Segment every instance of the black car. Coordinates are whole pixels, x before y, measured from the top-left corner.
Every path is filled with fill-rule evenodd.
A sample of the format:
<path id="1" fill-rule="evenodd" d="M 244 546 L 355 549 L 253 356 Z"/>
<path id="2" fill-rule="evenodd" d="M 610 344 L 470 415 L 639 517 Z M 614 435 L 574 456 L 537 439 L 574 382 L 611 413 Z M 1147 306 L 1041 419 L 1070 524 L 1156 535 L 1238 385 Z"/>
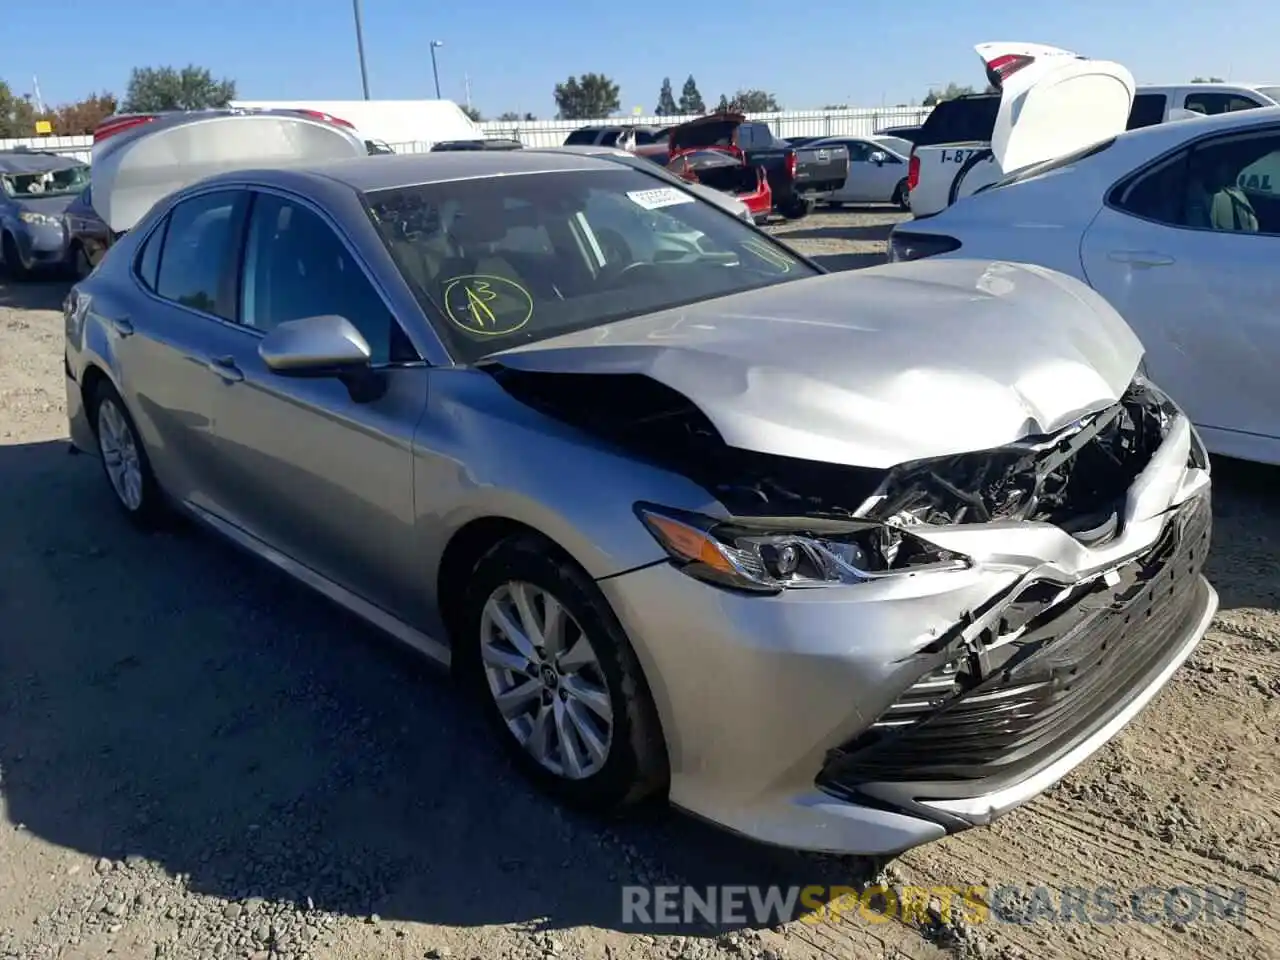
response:
<path id="1" fill-rule="evenodd" d="M 92 184 L 72 200 L 64 212 L 64 221 L 67 237 L 67 261 L 72 272 L 77 279 L 83 279 L 95 268 L 117 237 L 92 207 Z"/>
<path id="2" fill-rule="evenodd" d="M 564 142 L 564 146 L 617 146 L 620 137 L 626 134 L 634 134 L 634 145 L 640 147 L 664 143 L 670 128 L 641 125 L 603 125 L 582 127 L 570 133 Z"/>

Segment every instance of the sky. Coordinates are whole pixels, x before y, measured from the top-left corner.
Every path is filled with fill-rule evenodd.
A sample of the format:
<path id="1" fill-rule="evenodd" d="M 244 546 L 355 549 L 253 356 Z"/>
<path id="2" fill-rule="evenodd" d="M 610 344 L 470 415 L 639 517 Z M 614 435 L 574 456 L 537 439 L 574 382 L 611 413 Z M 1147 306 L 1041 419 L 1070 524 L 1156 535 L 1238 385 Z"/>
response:
<path id="1" fill-rule="evenodd" d="M 360 0 L 371 98 L 406 99 L 434 97 L 430 41 L 444 41 L 437 53 L 442 97 L 464 103 L 468 76 L 472 103 L 490 118 L 508 110 L 554 117 L 553 87 L 573 74 L 602 71 L 621 86 L 621 112 L 652 112 L 664 76 L 670 76 L 676 95 L 691 72 L 709 106 L 739 88 L 765 88 L 787 109 L 815 109 L 837 103 L 868 107 L 920 101 L 928 89 L 953 81 L 981 88 L 985 80 L 972 46 L 983 41 L 1017 39 L 1049 44 L 1125 64 L 1141 83 L 1174 83 L 1211 75 L 1244 82 L 1280 81 L 1280 5 L 1259 0 L 1217 0 L 1208 6 L 1143 0 L 977 3 L 968 0 L 813 0 L 793 6 L 774 0 L 658 4 L 520 0 L 426 3 L 416 0 Z M 123 95 L 132 66 L 200 65 L 236 82 L 239 99 L 357 100 L 362 96 L 352 0 L 60 0 L 57 16 L 46 16 L 40 4 L 17 6 L 0 33 L 0 76 L 18 93 L 32 92 L 34 76 L 45 104 L 58 105 L 103 90 Z"/>

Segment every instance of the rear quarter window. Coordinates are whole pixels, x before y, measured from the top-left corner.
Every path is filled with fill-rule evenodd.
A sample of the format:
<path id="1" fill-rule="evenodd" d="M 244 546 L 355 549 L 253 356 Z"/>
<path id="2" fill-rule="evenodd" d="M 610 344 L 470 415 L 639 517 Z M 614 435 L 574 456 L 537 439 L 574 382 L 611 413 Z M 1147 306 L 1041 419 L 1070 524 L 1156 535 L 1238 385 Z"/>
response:
<path id="1" fill-rule="evenodd" d="M 168 217 L 145 239 L 135 262 L 135 273 L 138 280 L 149 290 L 155 293 L 161 252 L 165 234 L 168 227 Z"/>
<path id="2" fill-rule="evenodd" d="M 1166 114 L 1167 98 L 1165 94 L 1156 94 L 1136 94 L 1127 125 L 1127 130 L 1134 130 L 1162 123 Z"/>

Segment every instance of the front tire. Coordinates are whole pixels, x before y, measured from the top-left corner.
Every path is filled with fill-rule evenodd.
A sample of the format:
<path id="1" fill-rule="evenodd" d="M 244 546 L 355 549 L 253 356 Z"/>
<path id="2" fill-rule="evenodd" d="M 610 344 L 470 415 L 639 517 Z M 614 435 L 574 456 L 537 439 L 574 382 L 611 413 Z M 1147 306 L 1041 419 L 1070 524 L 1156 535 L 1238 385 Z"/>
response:
<path id="1" fill-rule="evenodd" d="M 668 781 L 667 758 L 655 708 L 639 663 L 620 624 L 593 581 L 550 543 L 532 534 L 502 540 L 478 562 L 467 589 L 455 647 L 466 681 L 480 699 L 491 727 L 520 770 L 540 787 L 566 805 L 602 814 L 637 803 L 664 790 Z"/>
<path id="2" fill-rule="evenodd" d="M 100 380 L 90 399 L 91 418 L 104 472 L 117 504 L 132 523 L 144 529 L 155 527 L 163 514 L 163 499 L 136 427 L 119 394 L 106 380 Z"/>
<path id="3" fill-rule="evenodd" d="M 0 244 L 0 256 L 3 260 L 3 265 L 10 278 L 17 281 L 24 281 L 30 278 L 31 272 L 22 262 L 16 242 L 11 234 L 5 233 Z"/>

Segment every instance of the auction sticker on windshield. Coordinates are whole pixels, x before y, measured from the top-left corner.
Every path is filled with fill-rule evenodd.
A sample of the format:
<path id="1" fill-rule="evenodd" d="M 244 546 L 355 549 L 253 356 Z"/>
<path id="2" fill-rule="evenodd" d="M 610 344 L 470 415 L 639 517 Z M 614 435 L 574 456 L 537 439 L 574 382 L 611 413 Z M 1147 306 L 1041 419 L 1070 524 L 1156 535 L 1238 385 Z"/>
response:
<path id="1" fill-rule="evenodd" d="M 696 202 L 694 197 L 674 188 L 659 188 L 648 190 L 627 192 L 628 198 L 638 205 L 649 210 L 653 210 L 674 205 Z"/>

